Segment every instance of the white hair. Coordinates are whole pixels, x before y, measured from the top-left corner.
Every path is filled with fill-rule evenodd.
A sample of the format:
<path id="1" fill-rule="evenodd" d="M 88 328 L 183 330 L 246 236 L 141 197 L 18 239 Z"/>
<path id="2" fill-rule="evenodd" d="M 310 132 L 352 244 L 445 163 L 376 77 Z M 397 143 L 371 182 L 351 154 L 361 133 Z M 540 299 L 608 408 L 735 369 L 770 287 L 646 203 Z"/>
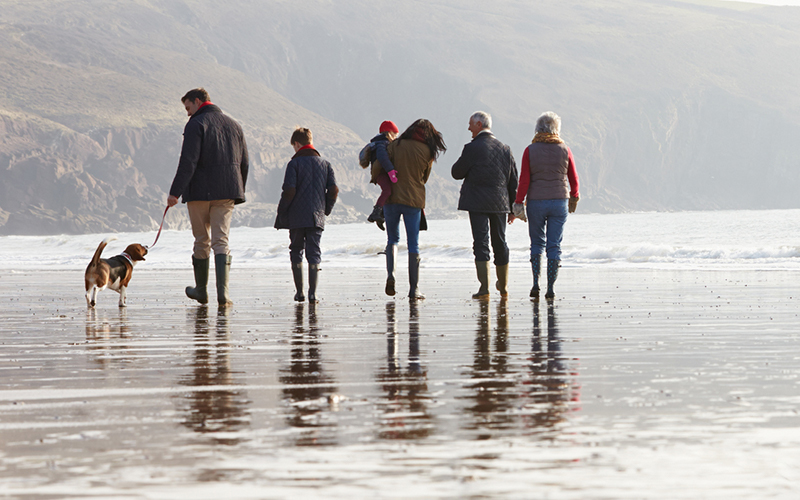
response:
<path id="1" fill-rule="evenodd" d="M 492 121 L 491 115 L 486 112 L 482 111 L 477 111 L 472 114 L 470 118 L 470 122 L 482 122 L 484 129 L 491 129 Z"/>
<path id="2" fill-rule="evenodd" d="M 549 111 L 542 114 L 537 120 L 535 129 L 535 133 L 539 133 L 560 134 L 561 126 L 561 119 L 556 113 Z"/>

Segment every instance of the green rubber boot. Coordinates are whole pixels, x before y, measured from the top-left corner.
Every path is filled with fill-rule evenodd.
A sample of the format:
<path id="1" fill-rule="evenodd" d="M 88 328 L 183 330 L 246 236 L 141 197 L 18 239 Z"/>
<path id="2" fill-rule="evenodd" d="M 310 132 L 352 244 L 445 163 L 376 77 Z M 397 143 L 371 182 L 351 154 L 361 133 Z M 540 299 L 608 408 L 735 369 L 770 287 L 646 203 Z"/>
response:
<path id="1" fill-rule="evenodd" d="M 192 262 L 195 280 L 195 287 L 186 287 L 185 292 L 188 298 L 195 300 L 201 304 L 208 304 L 208 299 L 207 286 L 209 275 L 210 258 L 198 259 L 192 256 Z"/>
<path id="2" fill-rule="evenodd" d="M 489 289 L 489 281 L 490 265 L 489 261 L 475 261 L 477 275 L 480 285 L 479 291 L 471 296 L 474 299 L 488 298 L 490 294 Z"/>
<path id="3" fill-rule="evenodd" d="M 316 291 L 318 280 L 318 273 L 320 268 L 319 264 L 309 264 L 308 275 L 309 288 L 308 289 L 308 297 L 309 303 L 317 303 Z"/>
<path id="4" fill-rule="evenodd" d="M 230 264 L 231 266 L 232 256 L 223 254 L 215 255 L 215 261 L 216 281 L 218 305 L 221 306 L 233 305 L 229 297 L 229 290 L 228 286 L 229 282 Z"/>
<path id="5" fill-rule="evenodd" d="M 500 266 L 496 266 L 496 273 L 497 277 L 496 288 L 500 293 L 501 297 L 508 297 L 508 288 L 509 268 L 509 264 Z"/>
<path id="6" fill-rule="evenodd" d="M 303 277 L 303 266 L 302 262 L 296 264 L 294 263 L 291 264 L 293 278 L 296 290 L 296 293 L 293 299 L 298 302 L 302 302 L 305 301 L 305 298 L 303 290 L 304 286 Z"/>

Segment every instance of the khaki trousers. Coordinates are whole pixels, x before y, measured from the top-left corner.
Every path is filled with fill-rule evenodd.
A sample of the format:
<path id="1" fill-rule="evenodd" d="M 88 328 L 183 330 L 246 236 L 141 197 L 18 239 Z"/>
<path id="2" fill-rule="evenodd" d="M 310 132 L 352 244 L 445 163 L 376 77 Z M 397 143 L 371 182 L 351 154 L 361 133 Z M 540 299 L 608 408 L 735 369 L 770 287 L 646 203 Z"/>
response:
<path id="1" fill-rule="evenodd" d="M 209 259 L 212 248 L 215 255 L 229 255 L 228 239 L 232 214 L 234 207 L 234 200 L 213 200 L 211 201 L 196 201 L 188 202 L 187 206 L 193 234 L 195 238 L 193 256 L 197 259 Z"/>

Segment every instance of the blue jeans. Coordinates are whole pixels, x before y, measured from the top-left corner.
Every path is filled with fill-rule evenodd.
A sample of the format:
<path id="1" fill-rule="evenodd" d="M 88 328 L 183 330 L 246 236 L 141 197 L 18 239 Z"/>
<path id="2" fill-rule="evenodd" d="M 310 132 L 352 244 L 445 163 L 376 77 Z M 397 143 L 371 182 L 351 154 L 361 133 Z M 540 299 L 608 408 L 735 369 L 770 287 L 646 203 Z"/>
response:
<path id="1" fill-rule="evenodd" d="M 399 226 L 401 214 L 405 225 L 409 253 L 419 254 L 419 232 L 422 209 L 400 204 L 386 204 L 384 207 L 384 213 L 385 223 L 388 241 L 388 245 L 396 245 L 400 242 Z"/>
<path id="2" fill-rule="evenodd" d="M 546 252 L 548 260 L 560 260 L 561 254 L 560 246 L 563 235 L 563 229 L 568 213 L 568 199 L 551 199 L 549 200 L 528 200 L 527 207 L 528 226 L 531 243 L 531 258 Z"/>

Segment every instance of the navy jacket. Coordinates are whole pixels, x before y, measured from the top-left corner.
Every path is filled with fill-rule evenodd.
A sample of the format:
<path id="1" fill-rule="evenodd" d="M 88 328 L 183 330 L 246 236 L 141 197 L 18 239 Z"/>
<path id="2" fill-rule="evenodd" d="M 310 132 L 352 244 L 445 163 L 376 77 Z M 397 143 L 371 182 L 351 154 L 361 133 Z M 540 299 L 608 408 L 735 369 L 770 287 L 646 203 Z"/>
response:
<path id="1" fill-rule="evenodd" d="M 329 214 L 335 202 L 338 191 L 333 170 L 329 162 L 321 158 L 318 152 L 312 148 L 299 150 L 287 165 L 282 189 L 284 193 L 279 204 L 275 227 L 279 229 L 316 228 L 324 229 L 325 216 Z M 286 193 L 295 193 L 288 202 Z"/>
<path id="2" fill-rule="evenodd" d="M 182 149 L 178 167 L 169 194 L 178 197 L 182 197 L 183 202 L 233 199 L 236 204 L 243 203 L 245 199 L 245 188 L 249 167 L 247 147 L 241 126 L 234 120 L 223 113 L 218 106 L 211 104 L 199 109 L 189 120 L 184 129 Z"/>
<path id="3" fill-rule="evenodd" d="M 461 156 L 452 167 L 451 174 L 454 179 L 464 179 L 461 189 L 458 210 L 487 213 L 510 213 L 515 199 L 518 182 L 518 175 L 515 161 L 509 147 L 498 140 L 489 132 L 482 132 L 469 143 L 464 146 Z"/>

